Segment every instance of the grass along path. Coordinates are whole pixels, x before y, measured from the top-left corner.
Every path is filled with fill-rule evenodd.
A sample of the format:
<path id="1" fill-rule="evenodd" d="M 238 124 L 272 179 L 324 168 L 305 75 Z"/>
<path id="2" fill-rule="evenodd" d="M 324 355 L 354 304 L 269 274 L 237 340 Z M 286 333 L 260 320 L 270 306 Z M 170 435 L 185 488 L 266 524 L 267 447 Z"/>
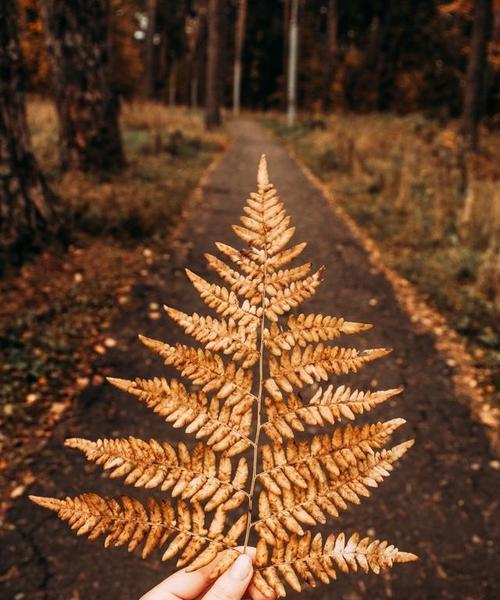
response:
<path id="1" fill-rule="evenodd" d="M 484 391 L 493 412 L 489 419 L 498 421 L 500 410 L 500 256 L 500 173 L 496 158 L 500 150 L 500 136 L 494 132 L 483 132 L 481 154 L 467 157 L 462 154 L 457 136 L 451 127 L 445 128 L 419 115 L 400 117 L 389 115 L 343 115 L 325 119 L 306 119 L 289 129 L 280 117 L 264 121 L 297 155 L 326 186 L 336 202 L 377 245 L 384 263 L 415 285 L 421 296 L 447 318 L 449 324 L 467 344 L 476 371 L 472 378 Z"/>

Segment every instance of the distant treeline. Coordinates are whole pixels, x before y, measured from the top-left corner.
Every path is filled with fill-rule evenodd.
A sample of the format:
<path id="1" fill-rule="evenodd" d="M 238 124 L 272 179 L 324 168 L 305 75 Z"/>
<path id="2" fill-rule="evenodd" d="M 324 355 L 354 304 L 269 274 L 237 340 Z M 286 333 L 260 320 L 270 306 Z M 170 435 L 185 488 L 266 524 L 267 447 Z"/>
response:
<path id="1" fill-rule="evenodd" d="M 420 110 L 437 117 L 456 117 L 462 113 L 474 19 L 475 0 L 443 2 L 436 0 L 300 0 L 298 21 L 298 69 L 297 102 L 299 109 L 310 111 L 335 109 L 360 112 L 389 110 L 403 113 Z M 174 104 L 205 105 L 205 90 L 208 19 L 210 0 L 111 0 L 111 76 L 113 89 L 123 96 L 146 95 Z M 245 16 L 241 66 L 241 105 L 253 109 L 283 109 L 286 104 L 289 23 L 292 0 L 249 0 Z M 43 28 L 37 0 L 21 0 L 21 38 L 28 89 L 43 93 L 49 90 Z M 498 103 L 500 75 L 500 13 L 498 2 L 488 1 L 491 17 L 486 20 L 487 63 L 481 74 L 484 79 L 480 113 L 492 116 Z M 223 51 L 221 56 L 222 90 L 225 105 L 231 105 L 239 0 L 218 1 L 222 12 L 219 25 Z"/>

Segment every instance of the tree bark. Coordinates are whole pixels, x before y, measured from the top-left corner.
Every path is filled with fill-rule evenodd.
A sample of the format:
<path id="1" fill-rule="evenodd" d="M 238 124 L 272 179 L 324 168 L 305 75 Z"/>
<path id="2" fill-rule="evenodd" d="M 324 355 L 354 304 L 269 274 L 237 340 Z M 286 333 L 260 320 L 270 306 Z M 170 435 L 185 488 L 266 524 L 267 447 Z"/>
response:
<path id="1" fill-rule="evenodd" d="M 288 73 L 287 116 L 288 126 L 293 126 L 296 114 L 297 88 L 297 73 L 298 51 L 298 8 L 299 0 L 292 0 L 289 30 L 289 52 Z"/>
<path id="2" fill-rule="evenodd" d="M 16 8 L 14 0 L 1 0 L 0 5 L 0 266 L 9 260 L 18 263 L 24 251 L 34 248 L 39 245 L 45 235 L 56 228 L 55 198 L 48 187 L 31 151 L 24 97 L 22 90 L 22 71 L 16 19 Z"/>
<path id="3" fill-rule="evenodd" d="M 168 105 L 171 107 L 175 107 L 177 98 L 177 66 L 178 64 L 176 59 L 172 58 L 170 66 L 170 70 L 168 80 Z"/>
<path id="4" fill-rule="evenodd" d="M 156 31 L 157 11 L 157 0 L 148 0 L 147 9 L 147 26 L 145 42 L 145 58 L 144 85 L 143 94 L 145 99 L 150 99 L 154 98 L 156 92 L 155 87 L 156 80 L 155 73 L 155 49 L 154 40 Z"/>
<path id="5" fill-rule="evenodd" d="M 338 37 L 339 15 L 339 0 L 329 0 L 327 10 L 327 50 L 325 60 L 325 75 L 323 99 L 323 112 L 331 110 L 333 103 L 332 85 L 334 80 L 335 70 L 337 66 L 339 51 Z"/>
<path id="6" fill-rule="evenodd" d="M 473 150 L 477 149 L 478 141 L 478 126 L 482 113 L 484 96 L 487 49 L 493 17 L 492 12 L 492 0 L 475 0 L 474 19 L 470 51 L 467 68 L 463 111 L 462 118 L 462 132 L 466 146 Z"/>
<path id="7" fill-rule="evenodd" d="M 224 6 L 223 0 L 209 0 L 207 17 L 208 29 L 207 52 L 206 81 L 206 96 L 205 100 L 206 108 L 206 126 L 208 130 L 221 125 L 221 110 L 223 86 L 222 68 L 222 29 Z"/>
<path id="8" fill-rule="evenodd" d="M 109 83 L 109 47 L 108 32 L 109 0 L 42 0 L 41 7 L 45 26 L 52 73 L 55 100 L 59 121 L 60 157 L 62 169 L 77 168 L 83 170 L 109 170 L 121 168 L 125 164 L 118 122 L 118 101 L 111 91 Z"/>
<path id="9" fill-rule="evenodd" d="M 233 114 L 238 115 L 240 111 L 241 97 L 241 82 L 242 60 L 242 54 L 245 34 L 247 5 L 247 0 L 239 0 L 235 36 L 235 55 L 233 81 Z"/>
<path id="10" fill-rule="evenodd" d="M 282 57 L 283 67 L 283 86 L 285 89 L 288 81 L 288 71 L 289 49 L 289 43 L 288 45 L 289 38 L 290 16 L 290 0 L 283 0 L 283 53 Z M 283 95 L 283 102 L 284 110 L 286 110 L 287 97 L 285 92 Z"/>

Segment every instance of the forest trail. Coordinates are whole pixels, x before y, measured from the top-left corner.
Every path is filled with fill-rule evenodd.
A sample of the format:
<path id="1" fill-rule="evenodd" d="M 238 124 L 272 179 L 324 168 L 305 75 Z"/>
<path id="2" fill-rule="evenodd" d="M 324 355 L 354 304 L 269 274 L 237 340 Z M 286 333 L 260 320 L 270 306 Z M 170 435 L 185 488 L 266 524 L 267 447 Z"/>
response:
<path id="1" fill-rule="evenodd" d="M 387 280 L 371 266 L 364 251 L 318 190 L 313 188 L 283 147 L 256 122 L 242 120 L 229 125 L 233 143 L 209 178 L 199 202 L 176 241 L 169 259 L 159 258 L 148 275 L 136 287 L 133 300 L 124 310 L 112 333 L 119 345 L 99 359 L 98 369 L 104 374 L 127 377 L 165 374 L 163 364 L 137 341 L 138 332 L 171 342 L 183 337 L 166 316 L 154 321 L 148 317 L 150 303 L 167 304 L 188 312 L 201 310 L 200 300 L 183 273 L 184 266 L 215 281 L 206 268 L 203 252 L 214 252 L 214 241 L 236 243 L 230 224 L 238 222 L 247 194 L 255 188 L 255 174 L 259 154 L 266 152 L 272 181 L 276 186 L 297 229 L 294 240 L 309 242 L 304 255 L 317 266 L 326 265 L 326 278 L 315 297 L 304 306 L 309 310 L 376 324 L 372 330 L 351 340 L 359 347 L 382 346 L 395 348 L 391 356 L 366 367 L 354 377 L 359 388 L 405 386 L 405 393 L 372 414 L 374 420 L 403 416 L 408 421 L 397 439 L 416 438 L 416 444 L 394 473 L 371 497 L 328 524 L 327 530 L 368 533 L 395 543 L 401 549 L 418 553 L 420 562 L 396 567 L 383 576 L 341 576 L 332 587 L 320 586 L 302 596 L 312 600 L 334 598 L 346 600 L 393 598 L 408 600 L 441 599 L 478 600 L 500 598 L 494 544 L 499 538 L 494 529 L 499 477 L 482 428 L 470 419 L 466 398 L 455 397 L 449 367 L 435 349 L 431 335 L 416 333 L 407 315 L 402 311 Z M 53 515 L 33 505 L 24 497 L 18 499 L 8 515 L 11 526 L 0 541 L 0 561 L 8 570 L 0 580 L 0 597 L 15 600 L 96 600 L 102 598 L 136 600 L 171 571 L 173 566 L 127 554 L 123 549 L 104 550 L 101 544 L 77 538 Z M 101 477 L 99 468 L 86 464 L 78 452 L 62 447 L 65 437 L 141 436 L 178 440 L 180 434 L 128 396 L 106 384 L 86 388 L 43 451 L 34 460 L 32 468 L 38 479 L 29 493 L 62 497 L 90 490 L 114 496 L 125 493 L 142 497 L 142 493 Z"/>

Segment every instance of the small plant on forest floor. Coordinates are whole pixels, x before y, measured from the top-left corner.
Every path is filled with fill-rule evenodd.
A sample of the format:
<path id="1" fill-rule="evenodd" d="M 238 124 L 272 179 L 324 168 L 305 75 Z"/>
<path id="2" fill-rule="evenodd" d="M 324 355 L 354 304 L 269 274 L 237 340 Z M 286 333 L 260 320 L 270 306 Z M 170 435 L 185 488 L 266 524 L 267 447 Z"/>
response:
<path id="1" fill-rule="evenodd" d="M 234 232 L 250 246 L 243 251 L 218 242 L 218 250 L 235 264 L 235 269 L 213 255 L 206 254 L 208 264 L 229 286 L 213 285 L 187 269 L 187 275 L 206 304 L 221 316 L 217 318 L 184 313 L 166 306 L 168 315 L 206 348 L 202 349 L 140 337 L 144 343 L 197 388 L 190 393 L 181 382 L 163 378 L 127 380 L 111 379 L 111 383 L 133 395 L 168 422 L 205 441 L 192 447 L 136 438 L 96 440 L 68 439 L 66 445 L 80 450 L 115 477 L 125 477 L 125 483 L 139 487 L 169 489 L 177 502 L 149 500 L 146 506 L 132 497 L 104 498 L 91 492 L 63 500 L 33 496 L 31 500 L 55 512 L 79 534 L 95 539 L 105 534 L 105 546 L 128 544 L 129 552 L 141 546 L 144 559 L 156 548 L 164 548 L 163 561 L 180 554 L 177 565 L 191 571 L 213 562 L 213 578 L 228 569 L 242 550 L 236 547 L 242 536 L 244 549 L 254 541 L 257 546 L 254 584 L 266 595 L 285 596 L 285 583 L 299 592 L 304 583 L 314 586 L 317 579 L 327 584 L 340 571 L 372 570 L 377 573 L 395 563 L 413 561 L 418 557 L 380 540 L 340 533 L 323 538 L 320 533 L 313 535 L 311 528 L 370 495 L 369 488 L 377 487 L 413 442 L 407 441 L 388 449 L 384 448 L 403 418 L 359 426 L 336 427 L 332 434 L 314 435 L 311 440 L 296 440 L 296 434 L 309 426 L 332 425 L 370 410 L 402 391 L 398 389 L 365 392 L 344 387 L 316 387 L 333 375 L 353 372 L 388 353 L 386 348 L 363 350 L 326 344 L 340 336 L 362 332 L 371 326 L 319 314 L 289 315 L 285 327 L 278 320 L 314 294 L 322 279 L 323 268 L 311 274 L 310 263 L 283 269 L 303 251 L 305 243 L 286 248 L 295 231 L 268 177 L 266 162 L 263 156 L 258 169 L 258 191 L 248 198 L 241 226 L 234 226 Z M 234 520 L 228 515 L 239 508 L 240 516 Z M 224 362 L 222 354 L 233 358 Z M 232 459 L 239 456 L 235 469 Z"/>

